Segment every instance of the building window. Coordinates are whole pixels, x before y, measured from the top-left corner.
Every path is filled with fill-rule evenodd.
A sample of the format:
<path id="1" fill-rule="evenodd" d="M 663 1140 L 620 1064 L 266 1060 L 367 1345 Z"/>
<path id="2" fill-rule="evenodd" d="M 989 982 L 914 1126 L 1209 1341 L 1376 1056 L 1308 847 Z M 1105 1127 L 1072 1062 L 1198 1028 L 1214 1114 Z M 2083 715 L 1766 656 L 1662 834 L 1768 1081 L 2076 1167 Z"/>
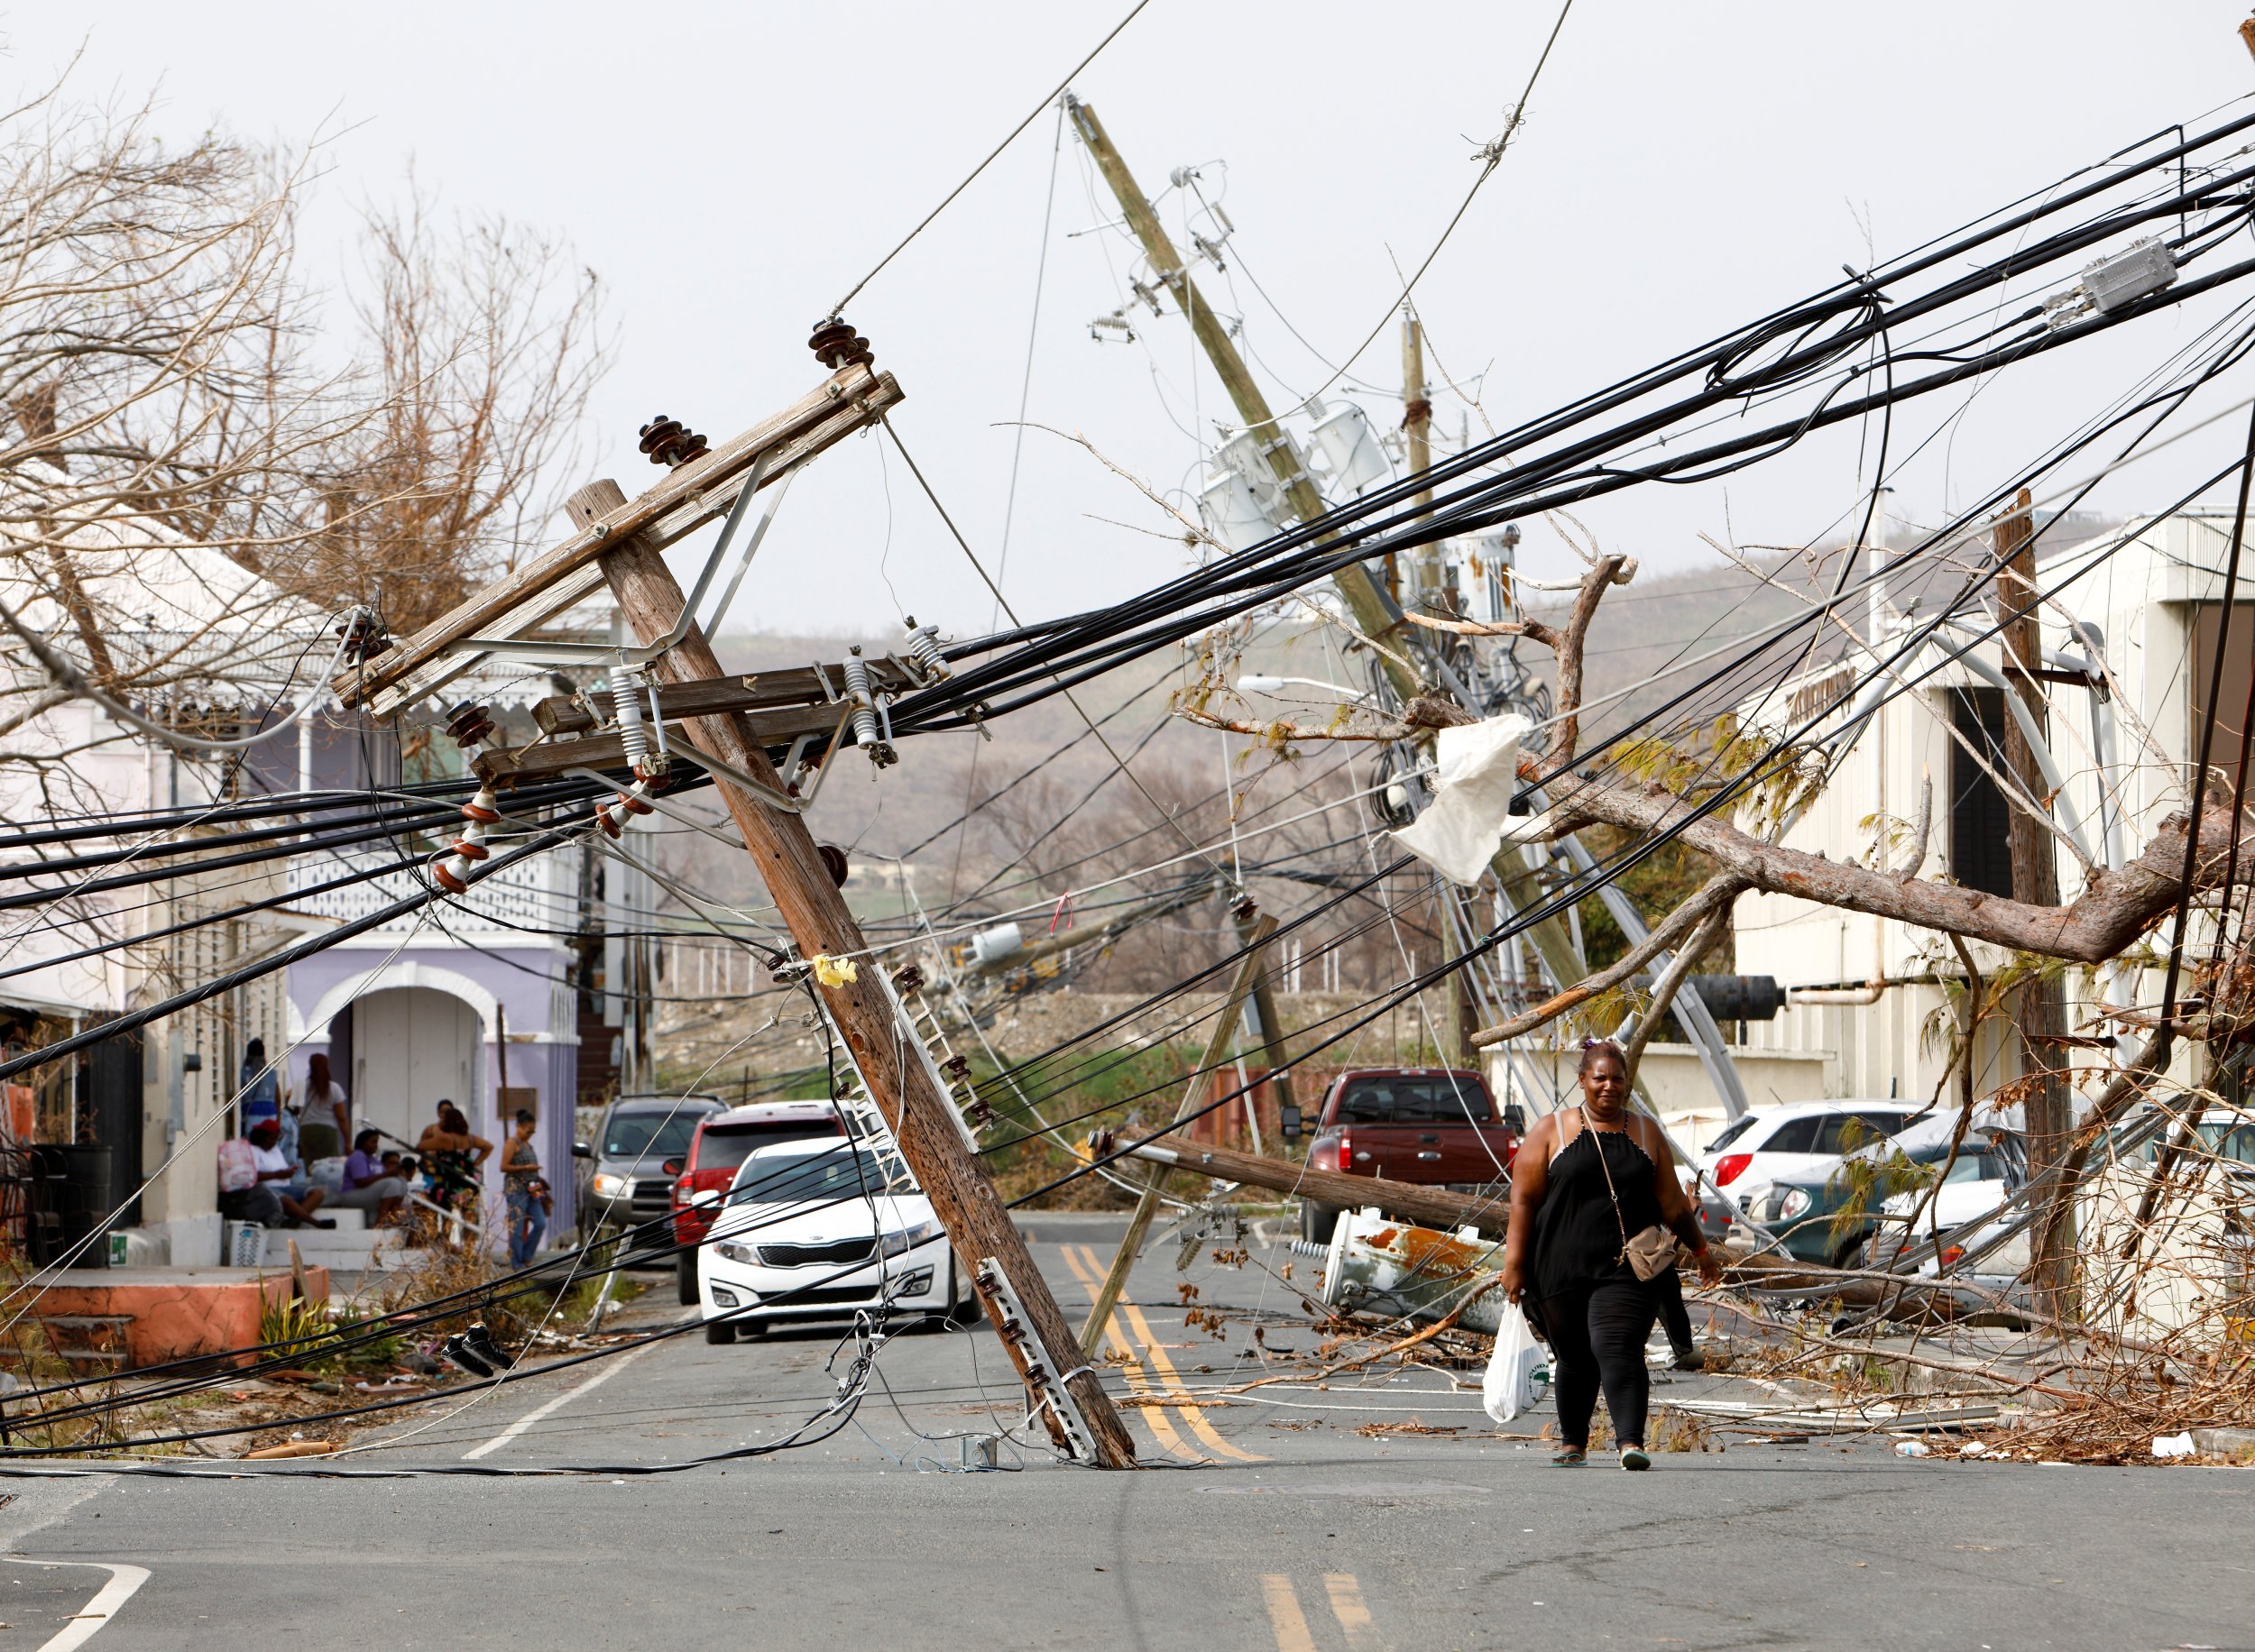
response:
<path id="1" fill-rule="evenodd" d="M 2004 739 L 2005 710 L 2002 691 L 1992 686 L 1950 690 L 1951 715 L 1957 738 L 1952 741 L 1949 797 L 1950 873 L 1959 886 L 2009 898 L 2012 893 L 2008 803 L 1997 782 L 1966 748 L 1971 747 L 1998 774 L 2005 773 Z"/>
<path id="2" fill-rule="evenodd" d="M 2255 670 L 2255 604 L 2236 603 L 2227 641 L 2210 757 L 2211 770 L 2221 773 L 2221 785 L 2230 795 L 2238 795 L 2243 718 L 2250 694 L 2250 676 Z M 2193 627 L 2195 646 L 2187 685 L 2190 721 L 2186 751 L 2187 776 L 2199 755 L 2222 616 L 2222 604 L 2211 602 L 2197 605 Z M 2215 799 L 2218 781 L 2212 773 L 2209 798 Z"/>

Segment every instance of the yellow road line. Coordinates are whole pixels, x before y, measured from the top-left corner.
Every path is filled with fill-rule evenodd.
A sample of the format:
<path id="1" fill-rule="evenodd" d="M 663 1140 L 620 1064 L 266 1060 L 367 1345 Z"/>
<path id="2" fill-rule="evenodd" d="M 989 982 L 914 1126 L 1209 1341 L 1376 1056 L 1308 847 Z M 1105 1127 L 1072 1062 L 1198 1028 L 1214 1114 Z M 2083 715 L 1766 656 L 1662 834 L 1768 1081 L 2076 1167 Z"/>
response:
<path id="1" fill-rule="evenodd" d="M 1278 1652 L 1313 1652 L 1314 1643 L 1288 1575 L 1270 1574 L 1262 1575 L 1263 1599 L 1272 1627 Z"/>
<path id="2" fill-rule="evenodd" d="M 1349 1647 L 1355 1652 L 1384 1652 L 1371 1615 L 1363 1599 L 1358 1580 L 1353 1574 L 1326 1574 L 1324 1582 L 1332 1611 L 1346 1635 Z"/>
<path id="3" fill-rule="evenodd" d="M 1139 1407 L 1132 1409 L 1146 1421 L 1162 1448 L 1190 1462 L 1207 1461 L 1183 1439 L 1162 1407 Z M 1116 1310 L 1107 1322 L 1107 1335 L 1124 1357 L 1123 1371 L 1131 1390 L 1140 1395 L 1155 1391 L 1134 1356 L 1134 1349 Z M 1090 1292 L 1092 1304 L 1099 1283 L 1083 1267 L 1071 1244 L 1061 1246 L 1069 1267 Z"/>
<path id="4" fill-rule="evenodd" d="M 1139 1335 L 1151 1359 L 1164 1381 L 1175 1391 L 1183 1391 L 1183 1381 L 1139 1307 L 1123 1297 L 1118 1307 Z M 1174 1406 L 1197 1436 L 1209 1447 L 1227 1456 L 1247 1463 L 1267 1462 L 1269 1457 L 1242 1450 L 1223 1438 L 1204 1418 L 1201 1410 L 1195 1403 L 1186 1402 Z"/>

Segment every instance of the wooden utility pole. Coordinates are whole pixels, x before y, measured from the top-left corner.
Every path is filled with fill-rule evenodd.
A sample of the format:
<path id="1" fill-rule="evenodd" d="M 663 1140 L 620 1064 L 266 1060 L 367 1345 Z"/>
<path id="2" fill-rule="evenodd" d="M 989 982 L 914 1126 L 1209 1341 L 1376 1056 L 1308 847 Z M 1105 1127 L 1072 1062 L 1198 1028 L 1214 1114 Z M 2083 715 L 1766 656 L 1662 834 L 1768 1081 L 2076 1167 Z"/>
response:
<path id="1" fill-rule="evenodd" d="M 1424 370 L 1422 325 L 1413 309 L 1404 304 L 1403 335 L 1404 390 L 1407 469 L 1413 476 L 1422 476 L 1431 467 L 1430 431 L 1432 414 Z M 1446 555 L 1439 543 L 1422 547 L 1415 554 L 1416 568 L 1406 606 L 1415 607 L 1427 600 L 1427 592 L 1440 589 Z M 1433 491 L 1426 486 L 1416 496 L 1421 513 L 1431 510 Z"/>
<path id="2" fill-rule="evenodd" d="M 2056 970 L 2034 974 L 2020 987 L 2015 1020 L 2020 1031 L 2024 1111 L 2030 1152 L 2030 1176 L 2039 1175 L 2066 1157 L 2073 1127 L 2072 1094 L 2063 1063 L 2066 1029 L 2063 984 Z M 2023 487 L 2012 507 L 1994 519 L 1997 556 L 2002 567 L 1998 584 L 1999 601 L 2008 613 L 2021 613 L 2002 629 L 2007 694 L 2018 693 L 2039 738 L 2048 738 L 2035 564 L 2031 493 Z M 2013 899 L 2054 907 L 2060 902 L 2056 849 L 2050 829 L 2022 807 L 2008 810 L 2008 835 Z M 2072 1289 L 2074 1245 L 2071 1219 L 2051 1229 L 2052 1240 L 2034 1260 L 2033 1279 L 2044 1312 L 2063 1316 Z M 2008 706 L 2004 721 L 2004 753 L 2008 773 L 2019 788 L 2048 807 L 2050 795 L 2029 739 Z"/>
<path id="3" fill-rule="evenodd" d="M 1247 997 L 1263 974 L 1262 944 L 1276 927 L 1274 917 L 1262 916 L 1250 927 L 1254 939 L 1239 963 L 1220 1014 L 1174 1116 L 1178 1124 L 1195 1111 L 1213 1080 L 1214 1072 L 1226 1057 Z M 1081 1330 L 1078 1343 L 1083 1354 L 1093 1357 L 1161 1202 L 1169 1172 L 1163 1163 L 1152 1170 L 1106 1276 Z"/>
<path id="4" fill-rule="evenodd" d="M 1431 408 L 1425 371 L 1422 322 L 1405 301 L 1402 326 L 1404 416 L 1408 470 L 1413 476 L 1422 476 L 1430 470 Z M 1477 1065 L 1469 1040 L 1477 1020 L 1469 1001 L 1470 983 L 1466 970 L 1457 968 L 1442 982 L 1444 1003 L 1439 1034 L 1438 1061 L 1451 1068 Z M 1452 614 L 1458 607 L 1446 582 L 1447 557 L 1444 546 L 1437 542 L 1418 551 L 1408 604 L 1414 609 L 1439 604 Z M 1434 886 L 1438 942 L 1443 959 L 1454 962 L 1461 950 L 1447 907 L 1455 898 L 1454 892 L 1436 876 Z M 1433 493 L 1427 486 L 1415 495 L 1420 512 L 1431 510 Z"/>
<path id="5" fill-rule="evenodd" d="M 1262 439 L 1263 450 L 1302 520 L 1312 520 L 1325 508 L 1312 482 L 1301 471 L 1279 425 L 1222 324 L 1201 294 L 1163 226 L 1091 106 L 1067 94 L 1067 115 L 1094 159 L 1153 267 L 1191 325 L 1247 427 Z M 1398 637 L 1403 625 L 1398 604 L 1359 563 L 1332 576 L 1358 627 L 1369 638 Z M 1585 973 L 1562 922 L 1550 916 L 1529 926 L 1528 940 L 1561 986 Z M 1542 879 L 1527 868 L 1516 848 L 1505 848 L 1496 860 L 1496 872 L 1508 904 L 1516 912 L 1540 901 Z M 1404 702 L 1429 690 L 1413 670 L 1384 654 L 1380 663 Z"/>
<path id="6" fill-rule="evenodd" d="M 1247 428 L 1260 446 L 1294 513 L 1305 523 L 1322 516 L 1326 507 L 1220 318 L 1203 298 L 1158 218 L 1091 106 L 1067 93 L 1066 110 L 1074 128 L 1091 153 L 1158 278 L 1185 316 Z M 1381 638 L 1401 625 L 1399 610 L 1363 564 L 1356 563 L 1334 574 L 1333 581 L 1363 634 Z M 1405 702 L 1423 690 L 1414 672 L 1382 654 L 1381 664 Z"/>
<path id="7" fill-rule="evenodd" d="M 816 988 L 949 1238 L 964 1272 L 975 1275 L 983 1258 L 993 1258 L 1026 1309 L 1034 1355 L 1062 1374 L 1087 1424 L 1100 1466 L 1135 1467 L 1135 1446 L 1109 1399 L 1082 1357 L 1067 1323 L 983 1168 L 964 1142 L 948 1100 L 921 1061 L 899 1060 L 898 1041 L 905 1032 L 859 926 L 821 859 L 805 821 L 795 812 L 769 807 L 743 788 L 715 776 L 716 786 L 804 959 L 822 955 L 858 960 L 856 978 Z M 645 644 L 668 633 L 683 615 L 685 598 L 658 548 L 638 535 L 600 553 L 599 564 L 622 613 Z M 689 723 L 691 743 L 780 794 L 783 785 L 740 711 L 697 717 Z M 700 629 L 694 627 L 652 666 L 661 683 L 719 679 L 725 674 Z M 584 528 L 626 502 L 617 483 L 605 480 L 583 489 L 566 502 L 574 520 Z M 1006 1331 L 1001 1303 L 982 1289 L 982 1303 L 1024 1371 L 1025 1354 Z M 1052 1418 L 1052 1437 L 1063 1437 Z"/>
<path id="8" fill-rule="evenodd" d="M 1266 938 L 1275 926 L 1273 918 L 1238 919 L 1236 927 L 1241 948 L 1258 962 L 1252 987 L 1252 1000 L 1257 1022 L 1261 1060 L 1269 1071 L 1268 1083 L 1282 1107 L 1294 1103 L 1293 1078 L 1287 1061 L 1284 1032 L 1273 990 L 1277 975 Z"/>

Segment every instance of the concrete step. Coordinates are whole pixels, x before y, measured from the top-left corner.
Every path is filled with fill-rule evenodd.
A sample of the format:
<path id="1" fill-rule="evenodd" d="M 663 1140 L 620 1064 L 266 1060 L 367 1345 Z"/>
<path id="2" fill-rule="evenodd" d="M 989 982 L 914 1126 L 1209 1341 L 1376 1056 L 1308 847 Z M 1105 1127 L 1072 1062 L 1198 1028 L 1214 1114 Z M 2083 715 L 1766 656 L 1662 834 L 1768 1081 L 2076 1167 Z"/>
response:
<path id="1" fill-rule="evenodd" d="M 395 1228 L 347 1228 L 341 1219 L 336 1229 L 303 1228 L 266 1230 L 260 1266 L 271 1269 L 288 1266 L 290 1243 L 295 1241 L 300 1258 L 308 1264 L 356 1271 L 396 1266 L 393 1259 L 405 1249 L 403 1232 Z M 339 1212 L 340 1216 L 358 1216 L 358 1212 Z"/>

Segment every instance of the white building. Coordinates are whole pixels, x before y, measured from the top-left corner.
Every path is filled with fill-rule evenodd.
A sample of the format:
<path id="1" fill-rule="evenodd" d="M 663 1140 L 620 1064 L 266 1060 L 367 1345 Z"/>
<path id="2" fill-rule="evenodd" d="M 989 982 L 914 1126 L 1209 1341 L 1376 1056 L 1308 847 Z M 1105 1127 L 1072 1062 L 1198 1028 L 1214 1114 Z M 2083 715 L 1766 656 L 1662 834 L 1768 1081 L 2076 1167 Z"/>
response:
<path id="1" fill-rule="evenodd" d="M 2049 681 L 2048 743 L 2062 783 L 2051 808 L 2061 900 L 2081 894 L 2093 867 L 2118 867 L 2141 851 L 2164 817 L 2184 809 L 2208 688 L 2232 525 L 2230 512 L 2191 511 L 2052 550 L 2038 538 L 2043 646 L 2055 668 L 2103 653 L 2103 676 L 2095 684 Z M 1923 794 L 1931 785 L 1930 829 L 1923 874 L 2007 895 L 2011 889 L 2002 775 L 2003 657 L 1997 640 L 1980 640 L 1961 661 L 1947 659 L 1992 622 L 1984 617 L 1928 645 L 1900 671 L 1913 684 L 1877 711 L 1839 761 L 1828 787 L 1784 835 L 1788 847 L 1901 871 L 1910 860 Z M 1772 976 L 1802 996 L 1772 1022 L 1746 1024 L 1748 1052 L 1790 1051 L 1821 1059 L 1825 1095 L 1931 1098 L 1945 1078 L 1952 1011 L 1945 985 L 1965 978 L 1955 950 L 1941 934 L 1777 895 L 1747 895 L 1735 908 L 1737 968 Z M 2238 589 L 2217 717 L 2210 798 L 2228 798 L 2235 781 L 2255 636 L 2255 555 L 2248 555 Z M 2127 1035 L 2134 1025 L 2099 1018 L 2101 1010 L 2152 1004 L 2161 976 L 2133 964 L 2121 972 L 2070 968 L 2065 977 L 2070 1035 Z M 1871 656 L 1863 653 L 1801 678 L 1745 711 L 1767 730 L 1797 726 L 1809 711 L 1847 698 L 1873 679 Z M 2007 1016 L 1992 1016 L 1976 1045 L 1978 1088 L 1990 1091 L 2019 1070 L 2018 1041 Z M 2104 1065 L 2106 1051 L 2069 1047 L 2082 1090 Z M 1880 625 L 1897 638 L 1919 622 L 1888 603 Z M 2002 949 L 1975 944 L 1974 961 L 1986 973 L 2007 961 Z"/>

